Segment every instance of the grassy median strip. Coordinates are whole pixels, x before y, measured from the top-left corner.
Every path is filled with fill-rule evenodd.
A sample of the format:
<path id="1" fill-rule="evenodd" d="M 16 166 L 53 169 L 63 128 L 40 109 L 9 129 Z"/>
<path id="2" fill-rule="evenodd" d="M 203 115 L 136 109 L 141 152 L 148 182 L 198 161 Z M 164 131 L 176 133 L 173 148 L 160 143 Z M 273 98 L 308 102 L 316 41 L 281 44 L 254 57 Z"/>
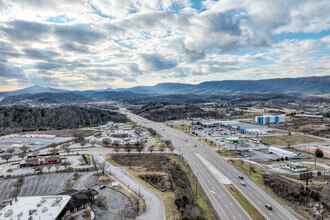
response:
<path id="1" fill-rule="evenodd" d="M 261 213 L 243 196 L 237 189 L 237 188 L 231 185 L 232 186 L 226 186 L 227 189 L 235 198 L 242 206 L 254 220 L 263 220 L 265 219 Z"/>

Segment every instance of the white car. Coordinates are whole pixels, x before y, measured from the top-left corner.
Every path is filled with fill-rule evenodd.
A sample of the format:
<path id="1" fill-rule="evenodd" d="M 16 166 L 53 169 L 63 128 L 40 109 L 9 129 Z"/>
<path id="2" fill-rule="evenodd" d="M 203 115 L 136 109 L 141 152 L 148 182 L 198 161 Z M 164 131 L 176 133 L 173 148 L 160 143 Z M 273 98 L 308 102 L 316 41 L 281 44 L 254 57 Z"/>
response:
<path id="1" fill-rule="evenodd" d="M 241 182 L 241 185 L 244 186 L 246 185 L 245 182 Z"/>

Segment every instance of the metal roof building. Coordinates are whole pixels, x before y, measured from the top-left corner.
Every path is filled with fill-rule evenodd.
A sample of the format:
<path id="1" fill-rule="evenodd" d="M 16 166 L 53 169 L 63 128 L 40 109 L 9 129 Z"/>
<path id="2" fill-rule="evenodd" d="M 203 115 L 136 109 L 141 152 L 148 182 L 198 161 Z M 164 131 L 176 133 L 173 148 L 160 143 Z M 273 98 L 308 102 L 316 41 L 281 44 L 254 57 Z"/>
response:
<path id="1" fill-rule="evenodd" d="M 284 158 L 286 158 L 286 157 L 290 159 L 297 158 L 299 158 L 297 154 L 293 152 L 286 150 L 276 147 L 269 147 L 268 152 L 270 152 L 280 156 Z"/>

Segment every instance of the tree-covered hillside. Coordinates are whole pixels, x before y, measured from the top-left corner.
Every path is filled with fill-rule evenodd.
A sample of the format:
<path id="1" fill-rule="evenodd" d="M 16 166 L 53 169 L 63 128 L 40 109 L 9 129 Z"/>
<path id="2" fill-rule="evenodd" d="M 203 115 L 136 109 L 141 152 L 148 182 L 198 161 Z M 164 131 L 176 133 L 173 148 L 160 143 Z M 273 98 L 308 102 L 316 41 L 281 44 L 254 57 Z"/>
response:
<path id="1" fill-rule="evenodd" d="M 20 106 L 14 106 L 10 107 L 0 107 L 0 135 L 10 134 L 10 133 L 26 131 L 50 130 L 55 129 L 67 129 L 84 127 L 89 126 L 96 126 L 100 124 L 103 124 L 109 121 L 120 122 L 127 122 L 128 120 L 126 116 L 119 113 L 91 108 L 89 109 L 73 106 L 68 106 L 50 109 L 51 108 L 36 108 Z"/>

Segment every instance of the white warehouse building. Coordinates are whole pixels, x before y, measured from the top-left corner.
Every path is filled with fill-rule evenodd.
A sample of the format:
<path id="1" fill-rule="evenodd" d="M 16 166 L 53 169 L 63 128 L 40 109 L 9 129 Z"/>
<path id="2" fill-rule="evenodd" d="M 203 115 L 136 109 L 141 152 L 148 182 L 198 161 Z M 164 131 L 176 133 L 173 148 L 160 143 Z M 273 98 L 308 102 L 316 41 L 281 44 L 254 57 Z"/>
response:
<path id="1" fill-rule="evenodd" d="M 256 116 L 255 118 L 255 122 L 261 124 L 275 124 L 284 123 L 285 121 L 285 120 L 284 116 L 278 115 L 264 115 L 262 116 Z"/>
<path id="2" fill-rule="evenodd" d="M 276 147 L 269 147 L 268 151 L 269 153 L 273 153 L 284 158 L 292 159 L 299 158 L 297 154 L 293 152 L 286 150 Z"/>

